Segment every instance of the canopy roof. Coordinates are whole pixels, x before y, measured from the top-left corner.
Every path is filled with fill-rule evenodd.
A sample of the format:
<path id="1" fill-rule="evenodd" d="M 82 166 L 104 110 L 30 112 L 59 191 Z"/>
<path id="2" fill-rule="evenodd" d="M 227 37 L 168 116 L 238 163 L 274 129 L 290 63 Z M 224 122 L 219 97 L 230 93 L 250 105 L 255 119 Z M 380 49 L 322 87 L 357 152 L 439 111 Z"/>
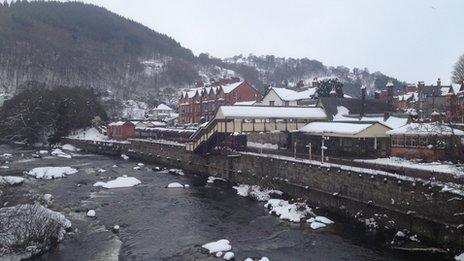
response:
<path id="1" fill-rule="evenodd" d="M 391 129 L 384 125 L 377 122 L 311 122 L 303 127 L 298 131 L 312 135 L 323 136 L 346 137 L 371 138 L 372 137 L 387 137 L 386 132 Z"/>
<path id="2" fill-rule="evenodd" d="M 221 106 L 218 110 L 216 114 L 216 119 L 297 119 L 320 120 L 326 120 L 327 118 L 325 111 L 321 108 L 317 107 L 283 107 L 261 106 Z"/>

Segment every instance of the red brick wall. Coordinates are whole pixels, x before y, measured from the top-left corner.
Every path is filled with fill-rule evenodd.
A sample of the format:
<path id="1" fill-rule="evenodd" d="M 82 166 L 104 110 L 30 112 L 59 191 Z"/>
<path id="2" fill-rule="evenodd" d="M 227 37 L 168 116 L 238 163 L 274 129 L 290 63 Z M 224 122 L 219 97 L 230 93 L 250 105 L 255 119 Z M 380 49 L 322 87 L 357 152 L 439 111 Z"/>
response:
<path id="1" fill-rule="evenodd" d="M 204 117 L 206 121 L 212 119 L 217 108 L 222 105 L 232 105 L 236 102 L 247 101 L 253 101 L 262 99 L 260 93 L 247 82 L 244 82 L 231 92 L 226 94 L 220 90 L 218 93 L 204 93 L 192 98 L 179 97 L 179 123 L 183 124 L 188 123 L 198 123 Z M 189 105 L 182 105 L 187 103 Z M 209 102 L 203 102 L 205 101 L 211 101 Z"/>
<path id="2" fill-rule="evenodd" d="M 118 126 L 108 126 L 107 129 L 107 133 L 109 138 L 112 139 L 122 139 L 133 138 L 135 135 L 135 125 L 131 123 L 126 123 L 126 124 Z"/>
<path id="3" fill-rule="evenodd" d="M 422 148 L 400 147 L 396 147 L 392 146 L 390 152 L 392 157 L 400 157 L 410 159 L 423 159 L 430 162 L 438 160 L 446 160 L 444 151 L 442 150 L 435 150 L 426 148 Z"/>

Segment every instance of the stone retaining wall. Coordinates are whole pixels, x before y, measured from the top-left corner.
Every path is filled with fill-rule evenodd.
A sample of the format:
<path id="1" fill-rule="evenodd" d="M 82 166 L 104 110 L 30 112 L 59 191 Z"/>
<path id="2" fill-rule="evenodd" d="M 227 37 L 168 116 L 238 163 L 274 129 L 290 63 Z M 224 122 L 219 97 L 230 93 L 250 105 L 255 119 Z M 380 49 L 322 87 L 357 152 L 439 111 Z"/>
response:
<path id="1" fill-rule="evenodd" d="M 379 229 L 396 230 L 407 229 L 416 234 L 421 238 L 438 243 L 443 246 L 460 249 L 464 248 L 464 197 L 448 192 L 442 192 L 441 188 L 430 183 L 412 179 L 406 180 L 386 176 L 360 172 L 338 168 L 313 165 L 303 161 L 275 158 L 243 153 L 235 155 L 211 155 L 203 156 L 186 152 L 184 147 L 153 142 L 110 143 L 73 140 L 66 141 L 88 152 L 112 155 L 126 154 L 131 157 L 159 164 L 177 167 L 190 171 L 226 178 L 232 182 L 268 186 L 281 190 L 294 197 L 305 199 L 313 206 L 317 205 L 331 212 L 361 221 L 370 218 L 374 218 Z"/>

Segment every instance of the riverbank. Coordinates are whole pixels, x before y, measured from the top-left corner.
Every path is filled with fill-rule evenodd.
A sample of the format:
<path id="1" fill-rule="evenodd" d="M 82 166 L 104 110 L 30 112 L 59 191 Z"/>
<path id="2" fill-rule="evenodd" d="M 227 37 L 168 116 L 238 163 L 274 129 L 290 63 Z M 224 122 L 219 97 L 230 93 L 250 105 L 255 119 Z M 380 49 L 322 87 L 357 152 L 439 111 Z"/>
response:
<path id="1" fill-rule="evenodd" d="M 210 257 L 201 250 L 201 245 L 224 238 L 230 241 L 237 260 L 243 260 L 248 257 L 257 258 L 265 256 L 272 260 L 357 260 L 361 259 L 378 260 L 421 260 L 437 257 L 426 253 L 414 254 L 389 249 L 384 243 L 391 239 L 373 231 L 367 232 L 358 225 L 344 222 L 344 218 L 329 214 L 313 205 L 317 214 L 324 215 L 333 220 L 335 224 L 316 230 L 281 220 L 269 214 L 264 204 L 240 196 L 228 183 L 218 180 L 210 184 L 202 173 L 183 171 L 187 174 L 182 176 L 170 172 L 167 165 L 145 163 L 141 168 L 133 155 L 128 161 L 119 156 L 113 157 L 82 153 L 70 153 L 73 158 L 64 158 L 50 155 L 42 158 L 34 158 L 30 155 L 35 151 L 13 148 L 3 152 L 12 152 L 13 156 L 9 162 L 9 175 L 18 175 L 27 179 L 22 185 L 2 190 L 1 203 L 9 206 L 22 203 L 30 203 L 46 194 L 51 194 L 54 198 L 50 208 L 63 214 L 72 221 L 73 229 L 58 246 L 35 260 L 67 260 L 76 256 L 79 260 L 102 259 L 106 260 L 127 259 L 212 260 L 219 260 Z M 69 166 L 75 168 L 79 171 L 62 179 L 45 180 L 23 175 L 24 171 L 46 166 Z M 126 188 L 108 189 L 93 186 L 96 182 L 112 180 L 123 175 L 134 177 L 142 182 L 138 185 Z M 191 185 L 188 189 L 167 189 L 167 185 L 174 182 Z M 95 218 L 86 217 L 86 212 L 92 208 L 97 213 Z M 112 232 L 115 225 L 121 226 L 118 233 Z"/>
<path id="2" fill-rule="evenodd" d="M 180 166 L 187 170 L 225 178 L 233 182 L 251 184 L 264 184 L 283 191 L 297 198 L 303 198 L 339 215 L 355 220 L 375 222 L 380 229 L 393 230 L 406 229 L 420 236 L 421 240 L 433 242 L 445 248 L 453 248 L 457 250 L 464 248 L 463 216 L 460 214 L 464 208 L 460 186 L 456 184 L 435 182 L 366 169 L 334 165 L 320 165 L 320 163 L 291 159 L 287 157 L 246 153 L 226 155 L 214 155 L 202 156 L 185 152 L 181 146 L 164 144 L 151 141 L 134 140 L 129 143 L 111 143 L 68 140 L 90 152 L 116 155 L 124 153 L 132 157 L 152 162 Z"/>

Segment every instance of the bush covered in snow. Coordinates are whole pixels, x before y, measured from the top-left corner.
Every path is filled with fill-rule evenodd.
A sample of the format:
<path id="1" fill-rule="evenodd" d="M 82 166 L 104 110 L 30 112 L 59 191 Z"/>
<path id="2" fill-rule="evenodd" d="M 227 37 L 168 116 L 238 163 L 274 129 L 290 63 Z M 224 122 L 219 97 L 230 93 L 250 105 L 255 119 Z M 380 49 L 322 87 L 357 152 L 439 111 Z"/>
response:
<path id="1" fill-rule="evenodd" d="M 67 228 L 71 228 L 71 222 L 60 213 L 51 210 L 39 205 L 24 204 L 11 207 L 0 208 L 0 259 L 5 258 L 10 258 L 15 255 L 19 255 L 25 257 L 40 253 L 48 249 L 63 239 Z"/>

